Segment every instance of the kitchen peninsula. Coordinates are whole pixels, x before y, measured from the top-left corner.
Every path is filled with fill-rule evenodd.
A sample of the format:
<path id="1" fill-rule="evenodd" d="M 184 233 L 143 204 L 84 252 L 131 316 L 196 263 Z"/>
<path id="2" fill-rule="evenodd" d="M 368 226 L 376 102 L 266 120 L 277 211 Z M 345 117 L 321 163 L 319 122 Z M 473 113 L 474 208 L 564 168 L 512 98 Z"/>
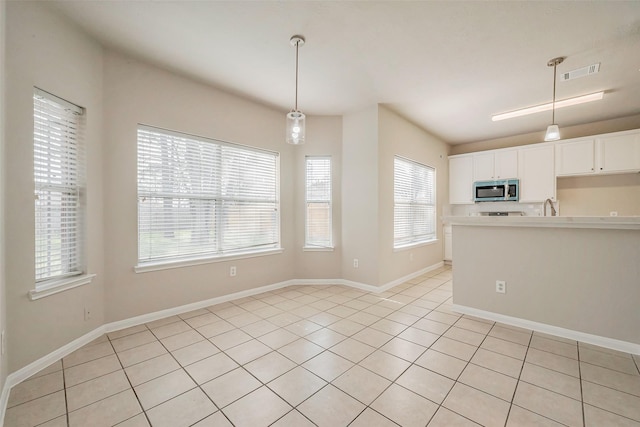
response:
<path id="1" fill-rule="evenodd" d="M 505 217 L 472 216 L 447 218 L 453 229 L 453 303 L 456 311 L 632 353 L 640 354 L 640 217 Z M 505 281 L 505 293 L 496 292 L 496 281 Z"/>

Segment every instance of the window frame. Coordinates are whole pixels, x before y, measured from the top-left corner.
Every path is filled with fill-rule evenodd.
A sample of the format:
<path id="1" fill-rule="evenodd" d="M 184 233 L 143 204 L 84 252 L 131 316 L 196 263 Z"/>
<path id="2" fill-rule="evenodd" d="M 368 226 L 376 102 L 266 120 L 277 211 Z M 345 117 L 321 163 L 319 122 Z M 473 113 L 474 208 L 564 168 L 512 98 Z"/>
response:
<path id="1" fill-rule="evenodd" d="M 33 87 L 33 162 L 34 192 L 34 289 L 28 293 L 32 300 L 91 282 L 94 275 L 86 274 L 86 163 L 84 157 L 84 133 L 86 113 L 84 108 L 63 99 L 39 88 Z M 55 247 L 54 251 L 59 253 L 60 268 L 56 268 L 51 259 L 52 255 L 43 255 L 41 239 L 45 242 L 43 247 Z M 72 240 L 72 244 L 65 247 L 64 242 L 65 236 Z M 42 269 L 49 270 L 48 273 L 39 274 Z M 53 274 L 50 270 L 60 270 Z M 44 262 L 43 257 L 50 260 Z M 71 200 L 72 207 L 68 208 Z"/>
<path id="2" fill-rule="evenodd" d="M 330 251 L 334 250 L 333 221 L 333 164 L 331 155 L 309 155 L 305 157 L 305 184 L 304 188 L 305 196 L 305 240 L 303 250 L 308 251 Z M 329 170 L 328 183 L 329 195 L 328 200 L 322 199 L 309 199 L 309 162 L 316 160 L 327 160 L 329 165 L 328 170 Z M 309 203 L 326 203 L 328 206 L 328 244 L 314 243 L 309 238 Z"/>
<path id="3" fill-rule="evenodd" d="M 49 285 L 85 273 L 85 225 L 86 210 L 85 203 L 86 191 L 83 148 L 84 108 L 80 107 L 34 86 L 33 97 L 33 165 L 34 190 L 35 270 L 35 289 L 45 288 Z"/>
<path id="4" fill-rule="evenodd" d="M 394 155 L 394 216 L 393 250 L 397 251 L 430 244 L 437 242 L 437 188 L 436 184 L 437 176 L 437 172 L 436 168 L 399 155 Z M 431 189 L 431 193 L 427 196 L 433 203 L 417 202 L 414 196 L 408 204 L 411 210 L 409 222 L 413 231 L 408 238 L 403 239 L 403 243 L 398 243 L 397 232 L 397 210 L 399 203 L 397 196 L 397 184 L 398 180 L 396 166 L 398 162 L 402 162 L 413 168 L 411 176 L 412 185 L 417 178 L 415 172 L 416 168 L 422 168 L 433 177 L 430 187 L 427 183 L 426 187 Z M 420 234 L 416 233 L 415 227 L 418 223 L 414 219 L 418 213 L 415 208 L 419 206 L 430 208 L 433 214 L 430 222 L 425 221 L 424 224 L 433 231 L 424 235 L 424 238 L 419 238 Z"/>
<path id="5" fill-rule="evenodd" d="M 280 175 L 280 156 L 278 152 L 181 132 L 174 131 L 143 124 L 138 124 L 136 133 L 137 151 L 137 222 L 137 263 L 134 267 L 134 272 L 141 273 L 151 271 L 175 268 L 239 259 L 270 255 L 283 252 L 281 245 Z M 212 144 L 208 148 L 219 152 L 223 150 L 238 150 L 256 154 L 265 154 L 273 157 L 274 168 L 272 173 L 274 186 L 273 199 L 275 214 L 275 228 L 271 230 L 275 237 L 276 241 L 270 244 L 262 245 L 256 249 L 241 248 L 236 250 L 211 250 L 196 254 L 176 254 L 168 256 L 141 258 L 141 213 L 140 209 L 145 197 L 151 196 L 141 191 L 140 163 L 141 159 L 140 131 L 149 132 L 166 137 L 183 139 L 199 144 Z M 204 165 L 214 169 L 214 178 L 210 178 L 219 191 L 222 181 L 220 173 L 222 169 L 220 157 Z M 213 199 L 217 208 L 223 201 L 247 202 L 247 199 L 234 199 L 226 198 L 219 193 L 207 193 L 206 199 Z M 209 231 L 213 233 L 216 247 L 220 248 L 219 239 L 222 222 L 217 219 L 214 212 L 213 224 Z M 173 199 L 185 200 L 198 199 L 198 195 L 190 198 L 188 192 Z M 203 158 L 198 158 L 197 162 L 202 162 Z"/>

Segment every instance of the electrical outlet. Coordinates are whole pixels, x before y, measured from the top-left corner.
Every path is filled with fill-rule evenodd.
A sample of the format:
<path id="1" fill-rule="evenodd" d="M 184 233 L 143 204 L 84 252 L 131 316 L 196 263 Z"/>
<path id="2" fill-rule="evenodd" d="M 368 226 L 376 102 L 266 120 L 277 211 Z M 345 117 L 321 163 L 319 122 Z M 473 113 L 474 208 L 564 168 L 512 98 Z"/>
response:
<path id="1" fill-rule="evenodd" d="M 497 280 L 496 283 L 496 292 L 499 293 L 506 293 L 506 282 L 504 281 Z"/>
<path id="2" fill-rule="evenodd" d="M 87 321 L 91 319 L 92 314 L 90 309 L 86 307 L 84 309 L 84 320 Z"/>
<path id="3" fill-rule="evenodd" d="M 237 266 L 231 266 L 230 269 L 230 273 L 229 273 L 231 277 L 235 277 L 237 272 L 236 267 Z"/>
<path id="4" fill-rule="evenodd" d="M 354 268 L 358 268 L 359 267 L 359 263 L 358 259 L 354 259 L 353 262 L 353 266 Z"/>
<path id="5" fill-rule="evenodd" d="M 611 217 L 616 217 L 618 216 L 618 212 L 616 211 L 611 211 L 610 214 Z"/>

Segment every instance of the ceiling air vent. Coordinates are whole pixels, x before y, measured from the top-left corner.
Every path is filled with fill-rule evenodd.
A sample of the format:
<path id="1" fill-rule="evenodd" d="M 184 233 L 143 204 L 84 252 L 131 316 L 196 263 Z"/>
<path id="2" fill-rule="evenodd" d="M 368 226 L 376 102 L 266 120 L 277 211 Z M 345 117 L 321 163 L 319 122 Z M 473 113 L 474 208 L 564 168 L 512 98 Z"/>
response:
<path id="1" fill-rule="evenodd" d="M 596 63 L 588 66 L 566 72 L 561 74 L 561 81 L 567 81 L 597 73 L 599 70 L 600 63 Z"/>

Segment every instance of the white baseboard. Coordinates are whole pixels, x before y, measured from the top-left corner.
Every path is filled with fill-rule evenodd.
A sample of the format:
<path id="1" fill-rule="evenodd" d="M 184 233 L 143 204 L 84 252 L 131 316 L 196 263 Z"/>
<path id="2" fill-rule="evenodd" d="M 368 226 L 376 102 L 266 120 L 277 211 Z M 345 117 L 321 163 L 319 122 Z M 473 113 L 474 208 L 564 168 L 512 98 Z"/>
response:
<path id="1" fill-rule="evenodd" d="M 392 281 L 380 287 L 381 290 L 378 292 L 386 291 L 394 287 L 414 278 L 422 275 L 429 272 L 437 269 L 443 267 L 444 263 L 443 261 L 435 264 L 427 267 L 405 276 Z"/>
<path id="2" fill-rule="evenodd" d="M 269 285 L 242 291 L 184 305 L 154 312 L 114 322 L 109 323 L 105 325 L 105 332 L 112 332 L 141 324 L 150 322 L 171 316 L 185 313 L 218 304 L 243 298 L 297 284 L 297 280 L 289 280 Z"/>
<path id="3" fill-rule="evenodd" d="M 39 359 L 14 372 L 7 376 L 0 398 L 0 427 L 4 424 L 4 420 L 11 388 L 16 385 L 57 361 L 94 340 L 102 336 L 105 332 L 105 325 L 103 325 L 59 348 Z"/>
<path id="4" fill-rule="evenodd" d="M 567 329 L 555 326 L 487 311 L 461 305 L 453 304 L 451 309 L 456 312 L 506 324 L 548 334 L 578 341 L 623 352 L 634 354 L 640 354 L 640 344 L 633 343 Z"/>
<path id="5" fill-rule="evenodd" d="M 342 285 L 373 293 L 380 293 L 406 281 L 441 267 L 444 263 L 440 262 L 380 286 L 375 286 L 363 283 L 342 279 L 294 279 L 267 285 L 188 304 L 105 324 L 63 346 L 9 375 L 6 380 L 0 396 L 0 427 L 2 427 L 11 388 L 45 368 L 106 333 L 112 332 L 134 326 L 218 304 L 243 298 L 294 285 Z"/>

